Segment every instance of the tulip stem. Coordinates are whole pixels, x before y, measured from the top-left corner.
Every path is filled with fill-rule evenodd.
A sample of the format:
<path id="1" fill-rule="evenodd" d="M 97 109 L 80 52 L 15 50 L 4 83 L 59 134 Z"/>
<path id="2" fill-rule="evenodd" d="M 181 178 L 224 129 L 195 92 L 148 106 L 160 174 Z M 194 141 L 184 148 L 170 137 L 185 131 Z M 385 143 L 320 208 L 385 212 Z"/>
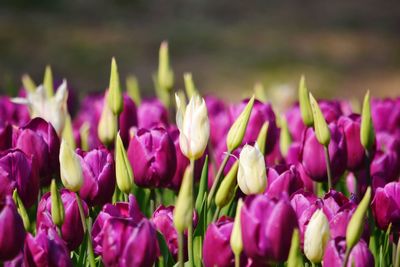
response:
<path id="1" fill-rule="evenodd" d="M 326 163 L 327 172 L 328 180 L 328 189 L 329 191 L 332 187 L 332 175 L 330 161 L 329 150 L 327 146 L 324 146 L 325 157 Z"/>
<path id="2" fill-rule="evenodd" d="M 240 267 L 240 255 L 241 254 L 237 253 L 235 255 L 235 267 Z"/>
<path id="3" fill-rule="evenodd" d="M 88 233 L 87 231 L 88 239 L 88 249 L 87 247 L 88 252 L 88 256 L 89 262 L 91 267 L 95 267 L 96 266 L 95 261 L 94 253 L 93 249 L 92 238 L 91 231 L 92 219 L 93 218 L 89 217 L 88 222 Z"/>
<path id="4" fill-rule="evenodd" d="M 345 256 L 342 267 L 346 267 L 348 262 L 351 250 L 351 248 L 347 248 L 346 251 Z"/>
<path id="5" fill-rule="evenodd" d="M 189 266 L 190 266 L 194 267 L 194 263 L 193 244 L 193 222 L 191 222 L 188 227 L 188 250 Z M 192 192 L 194 192 L 193 188 L 194 186 L 194 177 L 195 161 L 194 159 L 190 159 L 191 176 L 192 182 Z M 192 193 L 191 204 L 191 211 L 193 214 L 194 202 L 194 197 Z"/>
<path id="6" fill-rule="evenodd" d="M 184 240 L 183 233 L 179 231 L 178 232 L 178 263 L 180 267 L 183 267 L 184 265 Z"/>
<path id="7" fill-rule="evenodd" d="M 400 236 L 399 239 L 397 243 L 396 254 L 394 267 L 400 267 Z"/>
<path id="8" fill-rule="evenodd" d="M 207 203 L 207 207 L 211 207 L 211 203 L 218 188 L 220 181 L 221 178 L 226 165 L 229 159 L 229 157 L 232 151 L 228 151 L 225 155 L 224 159 L 221 165 L 220 166 L 218 171 L 216 175 L 211 189 L 208 198 Z"/>
<path id="9" fill-rule="evenodd" d="M 217 220 L 221 209 L 219 208 L 221 207 L 217 207 L 217 208 L 214 214 L 213 221 L 214 222 Z"/>

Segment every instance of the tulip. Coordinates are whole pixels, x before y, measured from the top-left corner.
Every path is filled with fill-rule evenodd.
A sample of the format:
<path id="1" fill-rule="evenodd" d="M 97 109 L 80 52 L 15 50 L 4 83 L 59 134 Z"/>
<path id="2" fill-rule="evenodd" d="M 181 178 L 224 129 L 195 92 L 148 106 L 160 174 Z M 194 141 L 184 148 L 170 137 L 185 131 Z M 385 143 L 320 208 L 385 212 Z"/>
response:
<path id="1" fill-rule="evenodd" d="M 343 131 L 346 142 L 347 163 L 346 165 L 348 170 L 354 171 L 360 169 L 363 165 L 365 161 L 365 151 L 360 141 L 361 119 L 359 115 L 353 114 L 353 115 L 346 117 L 343 116 L 339 118 L 338 123 L 338 127 Z"/>
<path id="2" fill-rule="evenodd" d="M 232 119 L 229 112 L 228 108 L 222 100 L 215 98 L 211 96 L 207 96 L 205 99 L 208 112 L 209 116 L 210 126 L 211 131 L 210 132 L 210 142 L 212 147 L 216 148 L 221 141 L 226 139 L 226 136 L 232 123 Z"/>
<path id="3" fill-rule="evenodd" d="M 74 192 L 79 191 L 83 183 L 83 177 L 81 164 L 78 155 L 74 152 L 66 141 L 64 140 L 61 141 L 59 158 L 60 164 L 60 173 L 62 182 L 65 187 L 70 190 Z"/>
<path id="4" fill-rule="evenodd" d="M 230 239 L 232 231 L 233 225 L 233 220 L 227 217 L 221 217 L 217 222 L 209 225 L 205 234 L 203 246 L 203 262 L 205 267 L 211 267 L 216 266 L 223 267 L 234 266 L 234 262 L 235 258 L 232 250 L 230 244 Z"/>
<path id="5" fill-rule="evenodd" d="M 400 182 L 392 182 L 387 184 L 382 188 L 377 188 L 371 205 L 373 214 L 378 227 L 383 230 L 386 230 L 391 223 L 393 228 L 397 232 L 400 227 L 400 216 L 399 212 L 400 206 Z"/>
<path id="6" fill-rule="evenodd" d="M 133 101 L 136 106 L 140 106 L 141 102 L 141 96 L 140 92 L 139 83 L 136 76 L 134 75 L 128 75 L 126 79 L 126 86 L 127 94 L 132 101 L 133 99 Z"/>
<path id="7" fill-rule="evenodd" d="M 322 260 L 326 246 L 330 236 L 329 223 L 327 218 L 321 209 L 317 209 L 314 213 L 310 220 L 305 232 L 304 239 L 304 252 L 306 256 L 311 262 L 316 263 L 320 263 Z"/>
<path id="8" fill-rule="evenodd" d="M 306 132 L 302 146 L 302 164 L 307 174 L 315 181 L 323 182 L 327 180 L 327 169 L 325 161 L 324 147 L 319 143 L 313 129 L 309 128 Z M 347 159 L 346 158 L 346 143 L 343 134 L 333 122 L 329 127 L 331 134 L 331 140 L 328 147 L 330 158 L 330 164 L 332 171 L 333 183 L 345 171 Z"/>
<path id="9" fill-rule="evenodd" d="M 108 94 L 106 96 L 107 105 L 114 115 L 118 116 L 122 111 L 123 109 L 123 97 L 120 85 L 119 75 L 115 58 L 113 56 L 111 64 L 111 70 L 109 86 Z"/>
<path id="10" fill-rule="evenodd" d="M 174 81 L 174 74 L 170 64 L 168 46 L 168 42 L 164 41 L 161 44 L 159 52 L 159 62 L 157 76 L 157 83 L 161 90 L 168 92 L 172 89 Z"/>
<path id="11" fill-rule="evenodd" d="M 53 175 L 58 175 L 59 169 L 59 160 L 58 158 L 60 146 L 60 141 L 55 130 L 51 125 L 41 118 L 34 118 L 27 124 L 18 130 L 15 140 L 15 147 L 21 149 L 24 153 L 32 158 L 33 162 L 38 169 L 42 184 L 47 185 L 49 184 Z"/>
<path id="12" fill-rule="evenodd" d="M 109 107 L 106 103 L 104 103 L 101 114 L 100 119 L 98 123 L 97 130 L 97 134 L 100 140 L 104 145 L 108 146 L 112 144 L 114 140 L 118 130 L 118 118 Z M 105 98 L 106 98 L 109 93 L 108 91 Z"/>
<path id="13" fill-rule="evenodd" d="M 301 142 L 302 138 L 304 132 L 307 128 L 302 119 L 301 112 L 299 105 L 294 105 L 287 110 L 285 114 L 289 131 L 294 141 Z M 307 94 L 307 99 L 308 97 L 308 92 Z M 313 124 L 313 120 L 312 118 L 312 122 Z"/>
<path id="14" fill-rule="evenodd" d="M 144 129 L 140 129 L 131 140 L 128 149 L 127 154 L 133 170 L 134 178 L 135 183 L 140 186 L 153 188 L 156 187 L 164 187 L 170 184 L 176 169 L 176 153 L 174 144 L 168 132 L 163 128 L 154 128 L 150 130 Z"/>
<path id="15" fill-rule="evenodd" d="M 375 134 L 373 126 L 372 118 L 371 114 L 370 95 L 369 91 L 368 90 L 364 98 L 362 111 L 361 124 L 360 136 L 360 140 L 364 148 L 368 151 L 370 151 L 375 141 Z"/>
<path id="16" fill-rule="evenodd" d="M 279 137 L 280 143 L 279 141 L 281 155 L 282 154 L 285 158 L 287 156 L 290 145 L 292 142 L 292 137 L 291 137 L 285 117 L 282 117 L 281 120 L 280 139 Z"/>
<path id="17" fill-rule="evenodd" d="M 254 143 L 257 139 L 259 133 L 264 123 L 268 121 L 269 124 L 267 134 L 267 138 L 265 150 L 265 154 L 269 154 L 273 151 L 274 147 L 277 142 L 278 138 L 278 131 L 276 123 L 276 118 L 274 113 L 270 104 L 261 102 L 257 100 L 255 100 L 245 133 L 243 138 L 242 143 Z M 250 100 L 244 100 L 239 105 L 231 107 L 231 117 L 236 119 L 244 109 Z"/>
<path id="18" fill-rule="evenodd" d="M 18 126 L 22 126 L 26 124 L 30 119 L 30 116 L 28 108 L 24 105 L 20 105 L 16 103 L 9 98 L 10 97 L 5 96 L 1 96 L 0 99 L 0 117 L 1 121 L 0 123 L 2 127 L 4 122 L 5 125 L 6 123 Z"/>
<path id="19" fill-rule="evenodd" d="M 303 257 L 300 250 L 300 240 L 299 233 L 298 229 L 295 229 L 293 233 L 291 244 L 291 246 L 288 257 L 287 264 L 288 267 L 292 267 L 303 266 Z"/>
<path id="20" fill-rule="evenodd" d="M 182 153 L 188 158 L 192 160 L 196 160 L 202 156 L 206 148 L 208 141 L 210 132 L 210 128 L 206 105 L 204 99 L 196 95 L 191 98 L 189 103 L 186 108 L 185 112 L 183 114 L 183 107 L 179 98 L 176 96 L 177 110 L 176 120 L 180 133 L 179 142 Z"/>
<path id="21" fill-rule="evenodd" d="M 299 97 L 298 95 L 299 100 L 299 104 L 303 123 L 309 127 L 313 125 L 314 121 L 313 113 L 312 108 L 310 103 L 309 92 L 306 86 L 305 82 L 305 78 L 306 77 L 302 76 L 299 83 Z"/>
<path id="22" fill-rule="evenodd" d="M 142 101 L 140 106 L 138 108 L 138 128 L 143 128 L 150 129 L 154 127 L 162 127 L 167 128 L 168 124 L 168 111 L 164 105 L 160 100 L 156 99 L 147 99 Z"/>
<path id="23" fill-rule="evenodd" d="M 13 259 L 20 252 L 23 247 L 23 243 L 25 238 L 25 231 L 22 219 L 18 213 L 15 205 L 11 196 L 7 196 L 0 200 L 0 261 L 4 261 Z"/>
<path id="24" fill-rule="evenodd" d="M 239 165 L 237 160 L 228 173 L 224 178 L 221 183 L 216 194 L 215 201 L 216 205 L 218 208 L 222 208 L 226 206 L 231 200 L 233 197 L 235 192 L 235 188 L 237 184 L 237 177 L 238 169 Z"/>
<path id="25" fill-rule="evenodd" d="M 151 266 L 156 262 L 158 251 L 157 235 L 153 224 L 146 219 L 143 219 L 137 223 L 121 218 L 109 218 L 104 226 L 103 233 L 103 245 L 102 259 L 105 266 L 117 266 L 126 267 L 130 266 L 134 267 L 139 266 Z"/>
<path id="26" fill-rule="evenodd" d="M 77 152 L 82 167 L 83 177 L 83 184 L 79 192 L 80 197 L 90 206 L 96 205 L 101 206 L 108 202 L 110 202 L 115 189 L 115 167 L 113 157 L 106 149 L 96 149 L 86 152 L 78 149 Z"/>
<path id="27" fill-rule="evenodd" d="M 261 193 L 265 191 L 267 181 L 266 178 L 266 169 L 265 164 L 264 157 L 259 150 L 257 146 L 254 147 L 249 145 L 245 145 L 240 153 L 239 160 L 239 167 L 237 177 L 238 184 L 241 191 L 247 195 Z"/>
<path id="28" fill-rule="evenodd" d="M 119 134 L 118 134 L 116 139 L 115 152 L 115 161 L 116 179 L 117 185 L 119 189 L 123 192 L 127 194 L 131 191 L 133 184 L 133 172 L 131 166 L 128 161 L 128 157 L 124 147 L 123 144 L 122 140 Z"/>
<path id="29" fill-rule="evenodd" d="M 11 125 L 7 123 L 3 126 L 5 127 L 0 127 L 0 151 L 6 150 L 12 148 L 13 144 L 12 145 L 13 139 L 13 126 L 11 126 Z"/>
<path id="30" fill-rule="evenodd" d="M 373 128 L 378 132 L 388 132 L 392 133 L 396 131 L 400 122 L 400 103 L 398 100 L 390 99 L 373 99 L 371 102 L 371 113 L 373 124 Z"/>
<path id="31" fill-rule="evenodd" d="M 176 203 L 173 215 L 175 228 L 177 229 L 178 233 L 183 233 L 192 223 L 193 198 L 193 188 L 192 171 L 190 167 L 188 167 L 185 172 L 182 183 Z"/>
<path id="32" fill-rule="evenodd" d="M 271 199 L 264 195 L 256 195 L 247 197 L 241 210 L 241 224 L 243 244 L 246 255 L 263 265 L 272 262 L 282 262 L 287 259 L 290 247 L 292 235 L 294 230 L 298 225 L 295 211 L 294 211 L 287 197 L 284 193 L 280 199 Z"/>
<path id="33" fill-rule="evenodd" d="M 318 142 L 326 147 L 328 146 L 331 140 L 331 135 L 330 130 L 321 110 L 316 100 L 312 95 L 313 94 L 309 93 L 311 106 L 312 107 L 314 124 L 315 134 L 318 141 Z"/>
<path id="34" fill-rule="evenodd" d="M 296 192 L 304 187 L 303 181 L 301 179 L 300 174 L 297 170 L 295 166 L 292 165 L 286 170 L 279 174 L 278 171 L 269 167 L 267 176 L 269 181 L 266 193 L 271 199 L 275 197 L 279 198 L 282 192 L 286 192 L 289 196 Z"/>
<path id="35" fill-rule="evenodd" d="M 25 241 L 24 258 L 24 263 L 28 266 L 35 266 L 42 267 L 51 266 L 70 267 L 74 266 L 70 258 L 70 253 L 65 245 L 64 241 L 59 237 L 55 229 L 49 228 L 45 230 L 41 230 L 37 232 L 35 237 L 30 234 L 28 234 Z"/>
<path id="36" fill-rule="evenodd" d="M 128 95 L 124 94 L 123 97 L 123 110 L 121 114 L 119 116 L 119 129 L 121 137 L 126 148 L 128 146 L 130 138 L 130 134 L 131 128 L 137 126 L 138 124 L 137 112 L 135 103 L 132 101 Z"/>
<path id="37" fill-rule="evenodd" d="M 240 216 L 241 218 L 241 210 L 243 206 L 243 202 L 242 199 L 239 199 L 237 204 L 236 213 L 233 226 L 232 233 L 230 239 L 230 245 L 233 252 L 235 256 L 235 261 L 238 261 L 243 250 L 243 245 L 242 234 Z"/>
<path id="38" fill-rule="evenodd" d="M 55 181 L 54 178 L 51 182 L 50 190 L 51 198 L 51 212 L 52 220 L 55 225 L 59 227 L 61 227 L 65 219 L 65 213 L 64 206 L 62 201 L 61 196 L 57 188 L 57 186 Z"/>
<path id="39" fill-rule="evenodd" d="M 327 267 L 343 266 L 345 255 L 346 247 L 346 243 L 344 238 L 339 237 L 329 241 L 326 247 L 325 253 L 323 259 L 323 265 Z M 374 259 L 373 255 L 369 249 L 367 244 L 364 240 L 360 240 L 351 251 L 348 262 L 346 267 L 371 267 L 375 266 Z"/>
<path id="40" fill-rule="evenodd" d="M 65 216 L 64 221 L 61 228 L 62 237 L 66 242 L 69 249 L 72 250 L 76 249 L 82 242 L 83 240 L 84 231 L 81 220 L 77 201 L 75 193 L 65 189 L 61 189 L 60 194 L 62 203 L 64 207 Z M 37 224 L 36 226 L 37 230 L 43 229 L 54 228 L 55 225 L 52 220 L 52 204 L 51 197 L 50 193 L 46 193 L 42 198 L 38 204 L 37 219 Z M 82 202 L 85 216 L 89 215 L 88 214 L 88 208 L 85 202 Z"/>
<path id="41" fill-rule="evenodd" d="M 102 243 L 103 244 L 104 227 L 110 218 L 121 218 L 138 223 L 144 218 L 144 216 L 141 211 L 135 198 L 133 195 L 129 195 L 129 202 L 118 202 L 113 205 L 111 204 L 105 204 L 94 222 L 92 230 L 92 236 L 94 249 L 95 253 L 101 255 L 103 251 Z"/>
<path id="42" fill-rule="evenodd" d="M 32 164 L 32 159 L 19 149 L 10 149 L 0 153 L 0 197 L 6 195 L 12 195 L 14 189 L 16 189 L 25 207 L 29 208 L 36 202 L 39 191 L 39 179 L 35 165 Z"/>
<path id="43" fill-rule="evenodd" d="M 257 140 L 256 142 L 259 148 L 260 148 L 260 152 L 264 155 L 265 155 L 266 142 L 268 137 L 267 136 L 269 126 L 269 122 L 265 122 L 262 127 L 257 138 Z"/>

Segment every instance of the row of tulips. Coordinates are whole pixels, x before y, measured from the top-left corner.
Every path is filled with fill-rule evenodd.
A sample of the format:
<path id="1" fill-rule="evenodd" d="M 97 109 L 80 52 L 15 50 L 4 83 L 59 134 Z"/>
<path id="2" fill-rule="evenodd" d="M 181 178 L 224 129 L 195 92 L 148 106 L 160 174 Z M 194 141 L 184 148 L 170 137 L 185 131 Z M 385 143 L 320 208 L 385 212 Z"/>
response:
<path id="1" fill-rule="evenodd" d="M 190 74 L 184 74 L 185 90 L 174 91 L 174 74 L 169 62 L 168 45 L 164 42 L 160 48 L 159 67 L 154 76 L 157 99 L 142 99 L 135 78 L 128 76 L 125 93 L 121 87 L 116 60 L 112 60 L 109 86 L 104 94 L 84 96 L 78 109 L 73 90 L 65 82 L 54 81 L 50 67 L 46 68 L 43 84 L 38 87 L 28 75 L 22 77 L 23 86 L 17 98 L 0 97 L 0 263 L 7 266 L 228 266 L 400 266 L 400 105 L 399 99 L 370 99 L 369 91 L 365 96 L 360 116 L 349 102 L 340 100 L 316 100 L 307 88 L 304 77 L 299 82 L 298 101 L 278 112 L 257 89 L 256 95 L 237 104 L 229 104 L 212 96 L 201 97 Z"/>

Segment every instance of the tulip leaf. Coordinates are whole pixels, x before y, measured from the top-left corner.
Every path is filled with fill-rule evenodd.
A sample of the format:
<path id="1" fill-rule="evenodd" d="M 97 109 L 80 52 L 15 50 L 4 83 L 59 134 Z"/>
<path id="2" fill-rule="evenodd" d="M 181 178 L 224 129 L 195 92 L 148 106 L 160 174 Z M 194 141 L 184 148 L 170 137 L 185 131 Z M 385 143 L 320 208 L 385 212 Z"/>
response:
<path id="1" fill-rule="evenodd" d="M 204 199 L 202 198 L 206 195 L 204 193 L 207 191 L 208 187 L 208 155 L 206 155 L 201 175 L 199 190 L 197 194 L 197 196 L 195 204 L 196 211 L 200 214 L 200 211 L 202 207 Z"/>
<path id="2" fill-rule="evenodd" d="M 167 244 L 163 235 L 158 231 L 157 232 L 157 236 L 159 247 L 161 253 L 161 257 L 159 259 L 159 266 L 165 266 L 165 267 L 169 266 L 173 266 L 175 263 L 173 258 L 168 248 Z"/>

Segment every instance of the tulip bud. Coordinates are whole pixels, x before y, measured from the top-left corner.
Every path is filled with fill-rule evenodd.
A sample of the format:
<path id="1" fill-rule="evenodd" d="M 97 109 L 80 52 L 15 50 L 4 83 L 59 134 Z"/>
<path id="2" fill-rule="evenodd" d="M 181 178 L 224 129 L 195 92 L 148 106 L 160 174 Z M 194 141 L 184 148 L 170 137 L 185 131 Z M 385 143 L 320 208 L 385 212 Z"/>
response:
<path id="1" fill-rule="evenodd" d="M 241 215 L 241 209 L 243 205 L 243 202 L 240 198 L 237 204 L 236 213 L 234 222 L 232 232 L 230 239 L 230 244 L 233 252 L 237 257 L 235 257 L 238 258 L 238 254 L 239 256 L 243 250 L 242 232 L 241 229 L 241 223 L 240 219 Z"/>
<path id="2" fill-rule="evenodd" d="M 245 108 L 244 109 L 232 125 L 227 135 L 227 145 L 228 151 L 232 151 L 236 149 L 236 148 L 240 146 L 245 134 L 246 130 L 250 117 L 254 103 L 255 97 L 253 96 L 248 102 Z"/>
<path id="3" fill-rule="evenodd" d="M 141 102 L 141 98 L 139 84 L 137 79 L 136 76 L 132 75 L 131 75 L 126 78 L 126 86 L 128 95 L 134 102 L 136 106 L 140 106 Z"/>
<path id="4" fill-rule="evenodd" d="M 266 149 L 267 138 L 268 134 L 269 123 L 267 120 L 263 125 L 258 135 L 257 140 L 256 142 L 259 148 L 260 148 L 260 152 L 264 155 L 265 155 Z"/>
<path id="5" fill-rule="evenodd" d="M 239 164 L 237 160 L 230 170 L 221 183 L 216 194 L 215 201 L 217 207 L 222 208 L 227 205 L 232 198 L 235 191 L 235 188 L 237 179 L 236 179 L 238 171 Z"/>
<path id="6" fill-rule="evenodd" d="M 110 109 L 106 103 L 104 106 L 103 104 L 103 109 L 101 115 L 98 125 L 98 136 L 101 142 L 106 145 L 111 145 L 114 140 L 115 136 L 117 132 L 118 124 L 117 118 Z"/>
<path id="7" fill-rule="evenodd" d="M 62 202 L 61 197 L 57 188 L 57 185 L 54 179 L 51 182 L 50 190 L 51 194 L 51 213 L 52 219 L 55 225 L 59 227 L 61 227 L 64 221 L 65 215 L 64 207 Z"/>
<path id="8" fill-rule="evenodd" d="M 22 219 L 24 227 L 26 231 L 29 231 L 30 226 L 30 222 L 29 217 L 27 213 L 26 209 L 21 199 L 18 194 L 17 189 L 15 189 L 13 193 L 13 199 L 17 208 L 18 212 Z"/>
<path id="9" fill-rule="evenodd" d="M 188 228 L 190 224 L 192 224 L 193 209 L 192 205 L 193 201 L 193 186 L 192 171 L 189 165 L 185 171 L 181 186 L 173 214 L 174 218 L 174 225 L 178 232 L 182 233 Z"/>
<path id="10" fill-rule="evenodd" d="M 238 184 L 242 192 L 248 195 L 261 193 L 265 191 L 267 181 L 266 178 L 266 168 L 264 158 L 257 146 L 245 145 L 240 153 L 239 160 L 239 165 L 237 179 Z"/>
<path id="11" fill-rule="evenodd" d="M 198 93 L 197 88 L 196 88 L 192 78 L 192 73 L 184 73 L 184 80 L 186 93 L 189 99 L 190 98 L 193 96 L 198 95 Z"/>
<path id="12" fill-rule="evenodd" d="M 303 75 L 300 80 L 299 87 L 299 103 L 301 112 L 301 116 L 303 121 L 306 126 L 312 126 L 314 122 L 313 113 L 312 108 L 310 104 L 309 92 L 306 86 L 305 82 L 305 78 Z"/>
<path id="13" fill-rule="evenodd" d="M 118 70 L 115 58 L 113 56 L 111 64 L 111 70 L 109 88 L 108 93 L 106 97 L 108 106 L 114 115 L 118 115 L 122 112 L 123 108 L 123 99 L 122 92 L 120 87 L 120 83 Z"/>
<path id="14" fill-rule="evenodd" d="M 286 119 L 284 116 L 282 116 L 281 121 L 280 143 L 280 148 L 281 154 L 285 157 L 286 157 L 290 146 L 292 142 L 292 140 L 288 127 Z"/>
<path id="15" fill-rule="evenodd" d="M 161 44 L 159 52 L 159 63 L 157 76 L 158 86 L 159 84 L 161 90 L 165 91 L 169 91 L 172 89 L 174 80 L 174 74 L 170 66 L 169 58 L 168 43 L 169 42 L 163 41 Z"/>
<path id="16" fill-rule="evenodd" d="M 83 123 L 79 129 L 79 133 L 80 137 L 81 145 L 82 150 L 87 151 L 89 150 L 89 143 L 90 125 L 87 121 Z"/>
<path id="17" fill-rule="evenodd" d="M 306 256 L 311 262 L 316 263 L 320 263 L 322 260 L 324 254 L 325 248 L 330 236 L 329 224 L 328 220 L 322 210 L 318 208 L 314 213 L 311 218 L 309 223 L 307 226 L 304 237 L 304 252 Z"/>
<path id="18" fill-rule="evenodd" d="M 65 187 L 71 191 L 75 192 L 79 191 L 83 183 L 83 179 L 82 170 L 79 158 L 64 139 L 62 139 L 60 147 L 59 162 L 60 160 L 60 173 L 62 182 Z"/>
<path id="19" fill-rule="evenodd" d="M 62 138 L 66 140 L 73 150 L 74 149 L 76 148 L 75 140 L 74 138 L 72 125 L 71 118 L 70 114 L 67 114 L 64 127 L 62 134 Z"/>
<path id="20" fill-rule="evenodd" d="M 116 177 L 117 185 L 119 189 L 123 192 L 127 194 L 131 191 L 133 184 L 133 172 L 130 164 L 121 138 L 119 134 L 118 134 L 116 139 L 115 150 Z"/>
<path id="21" fill-rule="evenodd" d="M 300 239 L 299 230 L 297 229 L 296 228 L 293 232 L 290 250 L 289 253 L 287 264 L 288 267 L 292 267 L 303 266 L 302 256 L 300 252 L 299 254 L 300 248 Z"/>
<path id="22" fill-rule="evenodd" d="M 254 90 L 255 98 L 258 100 L 262 102 L 266 102 L 267 100 L 267 94 L 265 89 L 262 83 L 260 82 L 256 82 L 253 89 Z"/>
<path id="23" fill-rule="evenodd" d="M 45 69 L 44 80 L 43 79 L 43 84 L 47 97 L 52 97 L 54 94 L 54 88 L 52 70 L 51 68 L 48 64 Z"/>
<path id="24" fill-rule="evenodd" d="M 361 127 L 360 137 L 361 143 L 366 150 L 371 150 L 372 147 L 374 143 L 375 138 L 375 134 L 371 115 L 370 94 L 369 90 L 368 90 L 364 98 L 362 110 Z"/>
<path id="25" fill-rule="evenodd" d="M 316 100 L 312 95 L 311 92 L 309 95 L 312 109 L 313 113 L 314 125 L 316 137 L 320 144 L 324 145 L 326 148 L 329 144 L 331 139 L 331 136 L 329 128 L 322 113 L 317 101 Z"/>
<path id="26" fill-rule="evenodd" d="M 178 96 L 175 94 L 177 106 L 176 122 L 180 132 L 179 141 L 180 147 L 182 152 L 187 158 L 192 159 L 196 159 L 200 158 L 203 154 L 206 148 L 208 141 L 210 133 L 210 128 L 207 109 L 204 99 L 197 95 L 192 97 L 189 103 L 186 108 L 185 112 L 183 112 L 183 106 Z"/>
<path id="27" fill-rule="evenodd" d="M 22 83 L 24 88 L 29 92 L 33 92 L 35 91 L 37 87 L 35 83 L 32 79 L 28 74 L 24 74 L 22 77 Z"/>
<path id="28" fill-rule="evenodd" d="M 371 198 L 371 187 L 368 187 L 363 198 L 359 204 L 350 221 L 347 227 L 346 234 L 346 241 L 347 249 L 350 250 L 355 246 L 360 239 L 364 229 L 365 221 L 365 217 L 370 204 Z"/>

